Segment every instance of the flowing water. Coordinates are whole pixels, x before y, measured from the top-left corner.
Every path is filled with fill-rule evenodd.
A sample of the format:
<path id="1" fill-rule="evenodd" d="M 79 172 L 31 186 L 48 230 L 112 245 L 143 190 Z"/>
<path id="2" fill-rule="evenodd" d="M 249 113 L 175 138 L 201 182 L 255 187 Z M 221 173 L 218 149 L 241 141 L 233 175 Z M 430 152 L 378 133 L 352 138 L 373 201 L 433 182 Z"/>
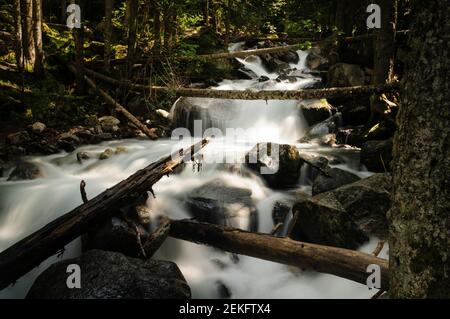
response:
<path id="1" fill-rule="evenodd" d="M 272 210 L 275 202 L 289 198 L 289 193 L 271 190 L 258 175 L 240 174 L 225 168 L 220 164 L 224 158 L 240 163 L 246 152 L 258 142 L 276 142 L 293 144 L 304 151 L 316 154 L 335 155 L 346 160 L 339 167 L 353 172 L 365 178 L 371 174 L 360 170 L 355 150 L 335 149 L 296 142 L 308 128 L 297 108 L 298 101 L 243 101 L 194 99 L 204 110 L 210 124 L 220 130 L 211 135 L 217 136 L 204 150 L 204 166 L 199 172 L 189 165 L 179 174 L 163 178 L 155 186 L 156 199 L 150 198 L 147 203 L 155 218 L 162 213 L 172 218 L 191 218 L 180 198 L 193 189 L 214 180 L 220 179 L 228 186 L 250 189 L 252 199 L 257 206 L 260 232 L 270 232 L 273 227 Z M 91 198 L 154 161 L 180 148 L 180 142 L 171 138 L 154 141 L 134 139 L 108 142 L 98 145 L 84 146 L 69 154 L 63 153 L 49 156 L 31 157 L 27 159 L 39 166 L 43 176 L 37 180 L 9 182 L 4 178 L 0 179 L 0 252 L 54 219 L 82 203 L 79 191 L 79 182 L 85 179 L 87 195 Z M 375 293 L 365 286 L 333 276 L 309 272 L 302 272 L 291 267 L 240 255 L 237 261 L 233 255 L 208 247 L 168 238 L 154 258 L 171 260 L 177 263 L 191 287 L 194 298 L 219 298 L 226 287 L 232 298 L 367 298 Z M 266 72 L 259 58 L 252 57 L 239 61 L 258 76 L 265 75 L 271 80 L 261 83 L 256 80 L 224 80 L 217 89 L 232 90 L 293 90 L 301 88 L 318 80 L 313 78 L 303 79 L 293 83 L 275 81 L 279 74 Z M 70 258 L 80 254 L 80 240 L 77 239 L 66 247 L 65 253 L 61 256 L 55 255 L 19 280 L 15 285 L 0 292 L 0 298 L 23 298 L 36 276 L 52 263 L 63 258 Z M 97 160 L 98 155 L 107 148 L 125 147 L 127 152 L 102 161 Z M 81 151 L 91 154 L 91 159 L 79 164 L 76 159 L 76 153 Z M 306 53 L 299 50 L 300 62 L 290 67 L 304 70 Z M 306 192 L 312 191 L 308 181 L 302 178 L 297 186 Z M 246 228 L 248 224 L 248 214 L 242 210 L 240 227 Z M 360 249 L 369 252 L 376 246 L 376 238 Z M 182 140 L 182 145 L 189 145 L 193 140 Z M 381 255 L 386 258 L 386 248 Z M 240 45 L 236 44 L 232 49 L 238 49 Z"/>

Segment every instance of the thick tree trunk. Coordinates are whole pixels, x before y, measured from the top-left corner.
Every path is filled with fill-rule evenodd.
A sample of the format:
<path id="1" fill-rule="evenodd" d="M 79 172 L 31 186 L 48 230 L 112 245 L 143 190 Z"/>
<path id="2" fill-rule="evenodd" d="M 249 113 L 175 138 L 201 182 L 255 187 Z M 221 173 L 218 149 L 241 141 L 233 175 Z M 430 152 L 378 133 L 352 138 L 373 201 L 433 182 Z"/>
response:
<path id="1" fill-rule="evenodd" d="M 169 236 L 197 243 L 209 245 L 223 250 L 302 268 L 335 275 L 361 283 L 366 284 L 368 276 L 367 267 L 374 264 L 380 266 L 381 272 L 381 284 L 383 290 L 387 290 L 389 283 L 388 264 L 387 260 L 378 258 L 370 254 L 339 248 L 325 246 L 296 241 L 286 238 L 275 237 L 267 234 L 253 233 L 236 229 L 185 220 L 171 222 Z"/>
<path id="2" fill-rule="evenodd" d="M 60 23 L 65 24 L 66 24 L 67 18 L 67 0 L 60 0 Z"/>
<path id="3" fill-rule="evenodd" d="M 22 36 L 23 44 L 22 44 L 24 52 L 24 65 L 29 69 L 34 69 L 35 60 L 36 58 L 34 41 L 33 30 L 33 0 L 22 0 L 21 6 L 22 12 Z"/>
<path id="4" fill-rule="evenodd" d="M 0 255 L 0 290 L 14 282 L 63 247 L 87 231 L 94 225 L 101 221 L 114 211 L 114 208 L 125 206 L 150 190 L 154 184 L 164 176 L 170 173 L 184 161 L 188 160 L 208 142 L 205 140 L 187 149 L 179 151 L 152 164 L 130 176 L 125 180 L 106 190 L 86 203 L 63 215 L 4 251 Z"/>
<path id="5" fill-rule="evenodd" d="M 136 52 L 136 44 L 137 28 L 138 18 L 137 20 L 138 12 L 138 0 L 127 0 L 127 11 L 129 12 L 128 23 L 128 37 L 127 44 L 128 42 L 127 57 L 127 78 L 131 77 L 131 71 L 134 64 Z"/>
<path id="6" fill-rule="evenodd" d="M 94 71 L 85 68 L 86 73 L 95 78 L 110 84 L 120 86 L 124 86 L 137 91 L 148 91 L 153 94 L 162 93 L 167 93 L 176 94 L 180 96 L 197 97 L 211 98 L 230 99 L 255 100 L 290 100 L 345 97 L 385 93 L 397 91 L 399 87 L 396 85 L 365 86 L 353 87 L 332 88 L 320 89 L 310 89 L 291 91 L 261 91 L 257 92 L 248 90 L 242 91 L 217 90 L 211 89 L 172 88 L 157 86 L 151 86 L 138 84 L 134 84 L 129 81 L 125 81 L 117 80 Z"/>
<path id="7" fill-rule="evenodd" d="M 393 298 L 450 298 L 450 141 L 450 94 L 449 83 L 450 55 L 447 37 L 450 33 L 450 11 L 447 2 L 438 0 L 420 1 L 412 0 L 413 23 L 410 35 L 410 50 L 404 82 L 402 101 L 397 119 L 398 129 L 394 142 L 393 175 L 394 179 L 393 206 L 389 213 L 390 225 L 390 266 L 391 272 L 390 293 Z"/>
<path id="8" fill-rule="evenodd" d="M 34 73 L 39 75 L 43 74 L 44 70 L 44 55 L 42 37 L 42 0 L 33 0 L 33 33 L 35 50 L 36 58 L 34 68 Z"/>
<path id="9" fill-rule="evenodd" d="M 21 1 L 19 0 L 15 0 L 14 5 L 14 12 L 15 40 L 15 55 L 18 71 L 21 72 L 23 71 L 23 61 L 24 55 L 23 48 L 22 43 L 23 45 L 22 38 L 22 29 L 21 6 Z"/>
<path id="10" fill-rule="evenodd" d="M 105 27 L 104 50 L 104 67 L 107 72 L 110 72 L 111 48 L 112 32 L 113 28 L 112 23 L 112 18 L 114 6 L 114 0 L 105 0 Z"/>

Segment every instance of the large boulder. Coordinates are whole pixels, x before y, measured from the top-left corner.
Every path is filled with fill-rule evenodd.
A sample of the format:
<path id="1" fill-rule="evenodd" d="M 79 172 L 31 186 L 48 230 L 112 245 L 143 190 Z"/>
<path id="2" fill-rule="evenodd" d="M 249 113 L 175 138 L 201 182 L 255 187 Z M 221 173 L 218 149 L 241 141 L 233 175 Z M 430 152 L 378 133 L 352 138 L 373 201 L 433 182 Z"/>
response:
<path id="1" fill-rule="evenodd" d="M 337 168 L 332 168 L 327 170 L 328 176 L 322 174 L 318 174 L 316 178 L 314 179 L 312 187 L 312 194 L 315 195 L 326 192 L 357 181 L 361 179 L 356 175 L 347 171 Z"/>
<path id="2" fill-rule="evenodd" d="M 296 51 L 292 50 L 288 51 L 280 52 L 273 55 L 281 61 L 286 63 L 290 63 L 297 64 L 299 61 L 299 57 Z"/>
<path id="3" fill-rule="evenodd" d="M 326 120 L 332 116 L 332 106 L 324 99 L 320 100 L 303 100 L 299 102 L 298 107 L 301 110 L 302 114 L 309 126 L 312 126 Z"/>
<path id="4" fill-rule="evenodd" d="M 362 67 L 358 65 L 342 63 L 339 63 L 334 65 L 330 68 L 329 72 L 328 81 L 329 79 L 328 87 L 339 87 L 360 86 L 366 84 L 366 76 L 365 71 Z"/>
<path id="5" fill-rule="evenodd" d="M 186 299 L 191 297 L 190 289 L 177 265 L 171 262 L 149 259 L 145 260 L 127 257 L 119 253 L 96 250 L 92 250 L 85 253 L 80 257 L 55 263 L 42 273 L 36 280 L 27 295 L 27 299 Z M 67 285 L 68 274 L 67 267 L 72 264 L 77 264 L 81 270 L 81 289 L 69 289 Z"/>
<path id="6" fill-rule="evenodd" d="M 271 187 L 279 189 L 290 188 L 298 184 L 300 176 L 300 169 L 303 163 L 298 150 L 295 146 L 285 144 L 267 143 L 259 143 L 245 155 L 245 164 L 251 169 L 261 174 L 261 175 Z"/>
<path id="7" fill-rule="evenodd" d="M 328 60 L 320 55 L 314 52 L 310 52 L 307 57 L 306 60 L 306 65 L 308 69 L 313 70 L 320 70 L 324 71 L 327 70 L 328 66 Z"/>
<path id="8" fill-rule="evenodd" d="M 368 170 L 374 172 L 380 172 L 378 173 L 389 171 L 391 170 L 392 153 L 393 145 L 393 139 L 387 140 L 375 141 L 368 141 L 362 144 L 361 151 L 361 164 L 365 165 Z"/>
<path id="9" fill-rule="evenodd" d="M 39 168 L 39 167 L 32 163 L 28 162 L 19 162 L 14 169 L 10 174 L 7 180 L 9 181 L 28 180 L 32 180 L 38 178 L 42 176 L 42 174 Z"/>
<path id="10" fill-rule="evenodd" d="M 294 205 L 293 214 L 298 213 L 298 218 L 293 233 L 296 238 L 310 242 L 331 245 L 353 249 L 357 247 L 369 237 L 374 236 L 385 239 L 388 233 L 388 226 L 386 215 L 391 206 L 390 193 L 391 189 L 390 174 L 376 174 L 370 177 L 315 196 L 310 199 L 300 200 Z"/>
<path id="11" fill-rule="evenodd" d="M 35 123 L 31 125 L 31 129 L 33 133 L 40 134 L 46 129 L 46 125 L 40 122 L 35 122 Z"/>
<path id="12" fill-rule="evenodd" d="M 337 200 L 331 196 L 326 197 L 315 197 L 298 201 L 293 208 L 293 213 L 296 217 L 294 226 L 291 233 L 292 238 L 297 240 L 331 246 L 351 249 L 355 249 L 368 239 L 351 218 L 351 217 Z"/>
<path id="13" fill-rule="evenodd" d="M 221 179 L 215 179 L 193 190 L 186 195 L 184 202 L 193 216 L 200 221 L 221 225 L 243 228 L 253 231 L 257 231 L 258 223 L 257 209 L 251 197 L 252 191 L 248 189 L 229 186 Z"/>

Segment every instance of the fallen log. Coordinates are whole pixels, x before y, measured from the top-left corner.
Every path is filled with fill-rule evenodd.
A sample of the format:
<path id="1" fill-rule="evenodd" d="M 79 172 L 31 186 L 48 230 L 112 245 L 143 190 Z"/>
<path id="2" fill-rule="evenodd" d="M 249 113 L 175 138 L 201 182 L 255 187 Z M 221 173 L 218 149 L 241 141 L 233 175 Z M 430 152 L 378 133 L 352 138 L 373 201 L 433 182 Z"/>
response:
<path id="1" fill-rule="evenodd" d="M 151 258 L 164 242 L 167 237 L 168 237 L 170 229 L 170 220 L 164 217 L 161 222 L 154 232 L 148 237 L 143 245 L 143 257 L 147 258 Z"/>
<path id="2" fill-rule="evenodd" d="M 249 256 L 315 271 L 334 275 L 360 283 L 365 284 L 370 273 L 366 272 L 368 266 L 374 264 L 379 266 L 381 271 L 381 286 L 384 291 L 389 289 L 389 278 L 388 261 L 362 252 L 295 241 L 288 238 L 280 238 L 265 234 L 253 233 L 231 228 L 186 220 L 171 221 L 169 236 L 196 243 L 204 244 L 230 252 Z"/>
<path id="3" fill-rule="evenodd" d="M 122 207 L 132 202 L 151 189 L 154 184 L 164 176 L 170 173 L 184 161 L 191 160 L 192 156 L 207 144 L 207 139 L 202 141 L 188 148 L 161 159 L 138 171 L 126 179 L 69 212 L 56 219 L 37 231 L 0 253 L 0 290 L 12 283 L 38 265 L 57 251 L 81 235 L 85 233 L 94 225 L 110 215 L 116 207 Z"/>
<path id="4" fill-rule="evenodd" d="M 180 96 L 225 99 L 256 100 L 290 100 L 311 99 L 334 98 L 349 97 L 365 95 L 388 93 L 397 91 L 399 88 L 399 84 L 389 84 L 362 86 L 318 89 L 309 89 L 288 91 L 284 90 L 264 91 L 252 91 L 250 90 L 240 91 L 205 89 L 181 88 L 173 88 L 158 86 L 153 86 L 138 84 L 134 84 L 129 81 L 121 80 L 117 80 L 89 69 L 85 69 L 86 73 L 99 80 L 114 85 L 119 85 L 127 87 L 133 90 L 150 92 L 152 94 L 164 93 L 167 94 L 174 94 Z"/>
<path id="5" fill-rule="evenodd" d="M 117 111 L 123 115 L 132 123 L 142 132 L 151 139 L 154 140 L 158 138 L 158 136 L 150 130 L 147 126 L 142 123 L 132 114 L 124 107 L 116 101 L 107 93 L 103 90 L 99 88 L 93 80 L 86 76 L 84 76 L 86 83 L 93 89 L 98 92 L 103 99 Z M 76 69 L 73 65 L 69 65 L 70 70 L 76 75 Z"/>

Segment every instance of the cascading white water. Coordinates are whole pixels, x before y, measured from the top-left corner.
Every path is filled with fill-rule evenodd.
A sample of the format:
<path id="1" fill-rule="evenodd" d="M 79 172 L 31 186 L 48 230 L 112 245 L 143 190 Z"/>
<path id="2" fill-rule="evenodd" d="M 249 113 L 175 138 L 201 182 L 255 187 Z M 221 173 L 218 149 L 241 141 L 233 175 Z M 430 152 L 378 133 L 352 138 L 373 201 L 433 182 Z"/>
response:
<path id="1" fill-rule="evenodd" d="M 0 252 L 17 241 L 82 203 L 79 192 L 79 181 L 86 180 L 86 189 L 89 199 L 152 162 L 171 152 L 178 141 L 163 139 L 157 141 L 139 140 L 126 140 L 109 142 L 93 146 L 84 146 L 69 154 L 64 153 L 41 157 L 32 157 L 28 159 L 40 167 L 43 177 L 32 181 L 7 182 L 5 177 L 0 179 Z M 220 298 L 219 285 L 226 286 L 232 298 L 366 298 L 374 294 L 364 286 L 338 277 L 303 271 L 282 265 L 240 255 L 238 263 L 228 254 L 212 248 L 193 244 L 169 238 L 157 253 L 156 258 L 172 260 L 177 263 L 192 289 L 194 298 Z M 222 130 L 229 128 L 241 128 L 250 133 L 231 140 L 225 137 L 214 140 L 205 148 L 204 159 L 220 160 L 224 154 L 234 153 L 236 159 L 242 158 L 246 152 L 258 142 L 278 142 L 295 144 L 312 152 L 334 152 L 329 149 L 296 143 L 307 127 L 300 115 L 295 101 L 226 101 L 226 109 L 220 108 L 221 103 L 209 103 L 204 102 L 203 106 L 208 110 L 214 126 Z M 273 228 L 272 211 L 275 201 L 289 197 L 287 193 L 272 190 L 256 175 L 251 176 L 235 174 L 222 169 L 216 165 L 205 165 L 201 172 L 195 172 L 188 166 L 182 173 L 164 178 L 154 186 L 157 199 L 149 198 L 148 204 L 155 216 L 165 214 L 173 218 L 184 218 L 191 217 L 179 199 L 194 188 L 219 178 L 229 186 L 249 189 L 257 206 L 260 232 L 268 232 Z M 260 83 L 255 80 L 224 80 L 217 89 L 242 90 L 291 90 L 301 88 L 315 79 L 304 79 L 293 83 L 278 82 L 274 80 Z M 36 276 L 59 257 L 54 256 L 18 281 L 17 285 L 0 291 L 0 298 L 11 297 L 23 298 Z M 97 160 L 98 155 L 107 148 L 115 148 L 121 146 L 129 151 L 102 161 Z M 265 70 L 260 61 L 253 64 L 241 61 L 258 76 L 265 75 L 272 79 L 277 77 Z M 76 240 L 68 246 L 63 258 L 69 258 L 80 254 L 79 240 Z M 92 158 L 80 164 L 76 161 L 76 153 L 81 151 L 88 152 Z M 306 53 L 299 51 L 300 61 L 295 67 L 303 70 Z M 360 249 L 370 252 L 376 244 L 375 239 Z M 355 171 L 350 162 L 342 168 Z M 365 178 L 369 173 L 357 172 Z M 233 111 L 228 110 L 231 102 Z M 218 259 L 223 267 L 218 266 Z"/>

